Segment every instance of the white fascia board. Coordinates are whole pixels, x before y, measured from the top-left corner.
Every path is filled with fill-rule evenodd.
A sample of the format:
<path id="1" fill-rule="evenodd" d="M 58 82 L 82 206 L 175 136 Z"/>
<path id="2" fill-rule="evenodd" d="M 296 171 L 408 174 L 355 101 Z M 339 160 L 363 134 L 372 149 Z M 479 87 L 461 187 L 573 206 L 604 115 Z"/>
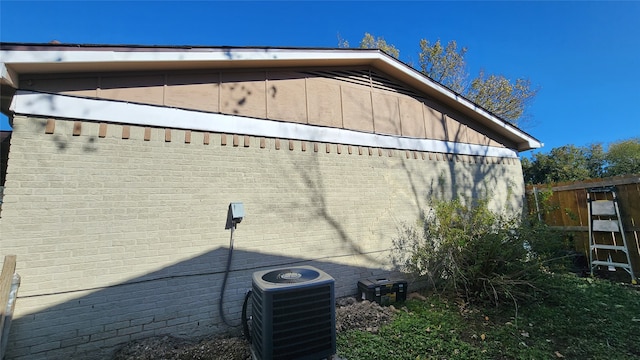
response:
<path id="1" fill-rule="evenodd" d="M 117 50 L 46 50 L 40 51 L 18 50 L 4 50 L 0 52 L 0 57 L 8 64 L 81 63 L 128 62 L 171 62 L 243 60 L 247 61 L 256 60 L 327 60 L 370 59 L 377 53 L 364 51 L 356 51 L 348 52 L 332 50 L 318 50 L 272 49 L 268 48 L 262 49 L 235 49 L 214 48 L 212 49 L 178 49 L 174 51 L 158 50 L 143 50 L 133 49 L 129 51 Z"/>
<path id="2" fill-rule="evenodd" d="M 376 134 L 342 129 L 229 115 L 108 100 L 100 100 L 19 90 L 14 97 L 10 109 L 16 114 L 41 116 L 101 122 L 113 122 L 136 125 L 225 133 L 329 143 L 408 150 L 479 156 L 518 158 L 518 153 L 512 149 L 446 141 Z"/>
<path id="3" fill-rule="evenodd" d="M 6 67 L 6 63 L 2 62 L 0 64 L 0 82 L 1 84 L 10 86 L 14 88 L 16 88 L 18 83 L 18 75 L 12 70 Z"/>

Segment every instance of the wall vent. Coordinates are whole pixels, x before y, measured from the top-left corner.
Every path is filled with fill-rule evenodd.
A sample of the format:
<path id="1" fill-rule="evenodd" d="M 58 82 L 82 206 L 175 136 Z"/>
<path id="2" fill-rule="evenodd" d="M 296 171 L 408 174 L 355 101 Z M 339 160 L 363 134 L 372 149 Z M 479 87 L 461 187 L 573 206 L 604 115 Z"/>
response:
<path id="1" fill-rule="evenodd" d="M 397 81 L 390 78 L 384 74 L 370 69 L 349 69 L 345 70 L 327 70 L 307 71 L 301 72 L 307 76 L 333 79 L 345 82 L 368 87 L 375 89 L 398 93 L 410 96 L 419 99 L 423 99 L 424 96 L 412 89 Z"/>
<path id="2" fill-rule="evenodd" d="M 334 288 L 335 281 L 331 276 L 316 268 L 309 266 L 295 267 L 253 272 L 251 345 L 252 355 L 255 360 L 314 360 L 328 358 L 335 354 L 336 346 Z"/>

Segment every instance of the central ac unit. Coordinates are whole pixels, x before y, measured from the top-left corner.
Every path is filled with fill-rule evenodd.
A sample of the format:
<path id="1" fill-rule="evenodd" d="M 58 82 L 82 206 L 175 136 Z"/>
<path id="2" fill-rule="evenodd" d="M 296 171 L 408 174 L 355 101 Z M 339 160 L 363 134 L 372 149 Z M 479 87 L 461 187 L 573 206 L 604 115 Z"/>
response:
<path id="1" fill-rule="evenodd" d="M 316 360 L 330 357 L 335 354 L 336 346 L 334 292 L 334 278 L 322 271 L 309 265 L 296 267 L 253 272 L 251 345 L 252 355 L 255 360 Z"/>

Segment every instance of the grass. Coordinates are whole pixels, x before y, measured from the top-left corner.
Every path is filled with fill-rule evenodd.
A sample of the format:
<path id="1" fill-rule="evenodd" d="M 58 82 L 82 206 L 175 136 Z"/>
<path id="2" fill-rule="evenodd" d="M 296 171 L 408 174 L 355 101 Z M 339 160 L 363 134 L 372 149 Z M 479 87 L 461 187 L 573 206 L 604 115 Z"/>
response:
<path id="1" fill-rule="evenodd" d="M 457 299 L 426 293 L 426 300 L 409 300 L 403 304 L 407 311 L 401 311 L 392 323 L 382 328 L 378 334 L 354 331 L 339 334 L 337 341 L 338 356 L 348 360 L 393 359 L 421 360 L 426 359 L 640 359 L 640 291 L 629 286 L 603 280 L 564 275 L 549 275 L 546 284 L 546 294 L 542 300 L 526 304 L 497 307 L 490 305 L 486 307 L 470 306 Z"/>

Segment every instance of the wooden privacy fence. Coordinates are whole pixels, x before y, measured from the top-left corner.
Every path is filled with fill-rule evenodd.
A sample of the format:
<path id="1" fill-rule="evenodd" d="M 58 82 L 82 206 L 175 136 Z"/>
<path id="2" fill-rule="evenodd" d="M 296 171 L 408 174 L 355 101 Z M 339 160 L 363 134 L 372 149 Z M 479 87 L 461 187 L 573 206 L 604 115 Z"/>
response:
<path id="1" fill-rule="evenodd" d="M 640 276 L 640 174 L 636 174 L 600 179 L 593 179 L 577 182 L 536 185 L 530 185 L 526 187 L 527 201 L 530 213 L 537 216 L 548 225 L 559 230 L 565 231 L 573 236 L 576 251 L 581 252 L 588 258 L 589 254 L 589 217 L 587 199 L 587 192 L 589 188 L 610 187 L 615 187 L 623 226 L 635 275 Z M 613 261 L 626 262 L 621 252 L 611 251 L 611 257 Z M 610 234 L 605 234 L 609 239 L 600 239 L 598 243 L 612 242 Z M 609 254 L 599 254 L 598 257 L 605 256 L 604 261 Z M 604 199 L 602 194 L 598 200 Z"/>

